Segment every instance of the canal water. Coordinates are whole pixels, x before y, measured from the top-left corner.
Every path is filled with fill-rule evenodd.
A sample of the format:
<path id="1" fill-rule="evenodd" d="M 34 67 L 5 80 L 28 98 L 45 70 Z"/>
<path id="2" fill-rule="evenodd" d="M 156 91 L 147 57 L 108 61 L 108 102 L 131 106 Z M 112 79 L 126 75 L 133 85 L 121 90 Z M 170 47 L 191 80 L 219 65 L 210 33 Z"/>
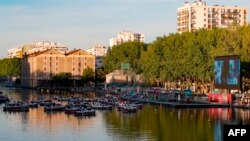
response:
<path id="1" fill-rule="evenodd" d="M 250 124 L 250 110 L 234 109 L 211 108 L 197 109 L 193 108 L 189 109 L 174 109 L 161 106 L 144 105 L 143 109 L 134 114 L 125 114 L 114 109 L 111 111 L 97 111 L 96 116 L 94 117 L 76 117 L 73 115 L 67 115 L 63 112 L 51 113 L 44 113 L 43 107 L 36 108 L 32 109 L 28 112 L 18 113 L 3 112 L 3 103 L 0 106 L 0 141 L 113 141 L 147 140 L 158 141 L 218 141 L 222 140 L 222 128 L 224 124 Z M 0 86 L 0 90 L 6 95 L 13 100 L 19 100 L 26 101 L 42 97 L 52 98 L 56 94 L 42 94 L 35 91 L 27 90 L 23 90 L 7 89 Z M 93 93 L 89 93 L 87 94 L 78 94 L 78 96 L 92 98 L 99 96 Z M 73 95 L 65 94 L 64 97 L 69 97 Z"/>

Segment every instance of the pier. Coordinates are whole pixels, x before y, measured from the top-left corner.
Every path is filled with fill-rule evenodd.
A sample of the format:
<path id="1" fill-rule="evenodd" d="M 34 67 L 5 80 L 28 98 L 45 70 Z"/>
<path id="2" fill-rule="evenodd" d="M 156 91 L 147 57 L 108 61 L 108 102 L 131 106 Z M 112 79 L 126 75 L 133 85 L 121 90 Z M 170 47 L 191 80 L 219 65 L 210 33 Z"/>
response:
<path id="1" fill-rule="evenodd" d="M 139 99 L 126 97 L 122 97 L 123 99 L 131 101 L 136 101 L 144 103 L 146 103 L 154 105 L 161 105 L 171 108 L 228 108 L 233 106 L 229 104 L 208 103 L 189 103 L 181 101 L 173 102 L 154 101 L 146 99 Z"/>

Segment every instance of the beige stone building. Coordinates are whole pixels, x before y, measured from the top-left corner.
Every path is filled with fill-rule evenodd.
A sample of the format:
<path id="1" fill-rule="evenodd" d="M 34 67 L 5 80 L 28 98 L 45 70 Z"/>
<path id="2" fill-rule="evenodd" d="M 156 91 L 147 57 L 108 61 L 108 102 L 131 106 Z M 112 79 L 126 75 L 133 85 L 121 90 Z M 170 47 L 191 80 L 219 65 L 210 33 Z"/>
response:
<path id="1" fill-rule="evenodd" d="M 37 86 L 43 81 L 47 81 L 52 80 L 53 76 L 54 76 L 59 73 L 65 72 L 66 73 L 71 73 L 74 80 L 75 79 L 80 79 L 84 69 L 88 67 L 93 69 L 94 71 L 95 69 L 95 57 L 92 55 L 80 49 L 69 51 L 71 52 L 65 53 L 65 54 L 57 50 L 53 49 L 49 49 L 49 50 L 42 51 L 27 55 L 23 55 L 22 66 L 22 76 L 21 80 L 24 87 L 31 87 L 33 88 Z"/>
<path id="2" fill-rule="evenodd" d="M 190 4 L 186 1 L 183 7 L 178 8 L 177 15 L 178 15 L 177 24 L 177 29 L 179 33 L 186 32 L 192 32 L 202 28 L 208 29 L 217 28 L 215 27 L 221 28 L 225 28 L 235 23 L 241 26 L 246 25 L 247 25 L 247 20 L 248 12 L 247 8 L 235 6 L 214 5 L 207 5 L 205 1 L 201 0 L 197 0 Z"/>

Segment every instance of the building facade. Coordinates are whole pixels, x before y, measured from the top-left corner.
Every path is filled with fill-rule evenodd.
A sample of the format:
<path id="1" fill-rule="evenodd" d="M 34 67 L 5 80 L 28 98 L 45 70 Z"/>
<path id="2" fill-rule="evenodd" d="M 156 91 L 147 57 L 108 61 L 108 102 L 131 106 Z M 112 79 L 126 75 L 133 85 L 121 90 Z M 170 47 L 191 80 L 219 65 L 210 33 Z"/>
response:
<path id="1" fill-rule="evenodd" d="M 8 50 L 8 57 L 10 58 L 14 58 L 14 57 L 18 58 L 22 58 L 22 46 L 14 48 Z"/>
<path id="2" fill-rule="evenodd" d="M 60 51 L 58 52 L 64 53 L 68 51 L 68 47 L 67 46 L 62 44 L 58 42 L 45 41 L 43 42 L 32 42 L 32 43 L 19 46 L 19 47 L 8 50 L 8 57 L 11 58 L 17 57 L 18 58 L 23 58 L 21 57 L 25 54 L 28 55 L 36 52 L 43 51 L 50 49 L 54 49 Z"/>
<path id="3" fill-rule="evenodd" d="M 107 48 L 106 47 L 99 44 L 97 44 L 97 45 L 87 50 L 86 51 L 91 54 L 95 56 L 105 56 L 107 52 Z"/>
<path id="4" fill-rule="evenodd" d="M 177 13 L 178 17 L 177 22 L 177 29 L 179 33 L 186 32 L 192 32 L 202 28 L 208 29 L 217 28 L 215 27 L 221 28 L 225 28 L 235 23 L 241 26 L 249 24 L 247 22 L 248 11 L 247 8 L 235 6 L 233 7 L 229 6 L 217 5 L 210 6 L 206 4 L 207 3 L 201 0 L 198 0 L 190 4 L 186 1 L 183 7 L 178 8 Z"/>
<path id="5" fill-rule="evenodd" d="M 136 41 L 143 42 L 145 41 L 145 37 L 144 34 L 131 32 L 127 31 L 123 31 L 125 32 L 120 32 L 117 37 L 118 38 L 111 38 L 110 41 L 110 47 L 112 47 L 116 45 L 118 45 L 125 42 L 132 41 Z"/>
<path id="6" fill-rule="evenodd" d="M 95 68 L 98 69 L 102 68 L 103 66 L 103 58 L 106 54 L 107 52 L 107 48 L 105 46 L 99 45 L 97 45 L 87 50 L 87 52 L 95 56 Z"/>
<path id="7" fill-rule="evenodd" d="M 84 51 L 80 49 L 76 50 L 73 50 L 69 52 L 64 54 L 57 50 L 53 49 L 48 49 L 50 50 L 41 51 L 27 55 L 24 55 L 22 59 L 22 79 L 21 77 L 22 86 L 27 87 L 33 88 L 38 86 L 40 82 L 52 80 L 53 76 L 60 73 L 71 73 L 74 80 L 75 79 L 80 79 L 82 75 L 85 68 L 91 68 L 95 71 L 95 57 Z"/>

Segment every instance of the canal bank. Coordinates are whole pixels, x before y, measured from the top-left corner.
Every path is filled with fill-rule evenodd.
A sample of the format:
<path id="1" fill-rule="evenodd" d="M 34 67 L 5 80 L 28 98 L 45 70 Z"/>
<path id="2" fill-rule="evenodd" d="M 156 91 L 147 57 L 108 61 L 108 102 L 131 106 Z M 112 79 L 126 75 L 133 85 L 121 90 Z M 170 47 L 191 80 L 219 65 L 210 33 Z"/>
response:
<path id="1" fill-rule="evenodd" d="M 157 105 L 161 105 L 171 108 L 228 108 L 232 106 L 233 105 L 225 104 L 208 103 L 188 103 L 184 101 L 174 102 L 168 102 L 154 101 L 146 99 L 141 99 L 131 98 L 123 96 L 122 98 L 126 100 L 133 101 L 135 101 L 147 104 Z"/>
<path id="2" fill-rule="evenodd" d="M 190 141 L 211 140 L 219 141 L 221 140 L 222 126 L 227 123 L 237 123 L 242 120 L 244 124 L 250 124 L 250 110 L 237 109 L 231 108 L 170 108 L 166 106 L 161 106 L 148 104 L 144 104 L 142 109 L 135 113 L 124 113 L 120 112 L 116 109 L 108 111 L 97 111 L 96 116 L 92 117 L 76 117 L 72 115 L 67 115 L 63 112 L 49 113 L 45 113 L 43 107 L 33 108 L 28 112 L 21 113 L 15 112 L 4 112 L 0 109 L 0 123 L 2 128 L 0 128 L 0 139 L 3 140 L 14 141 L 18 140 L 21 141 L 34 140 L 38 141 L 51 140 L 59 141 L 80 140 L 100 140 L 104 141 L 117 140 L 167 140 L 178 141 L 183 140 Z M 24 89 L 10 89 L 0 88 L 3 94 L 16 101 L 27 101 L 42 97 L 48 98 L 52 98 L 59 95 L 57 94 L 39 93 L 35 91 Z M 86 93 L 84 94 L 74 94 L 74 96 L 79 96 L 93 99 L 98 96 L 94 93 Z M 62 94 L 63 97 L 71 97 L 71 94 Z M 0 107 L 2 109 L 4 105 L 2 104 Z"/>

